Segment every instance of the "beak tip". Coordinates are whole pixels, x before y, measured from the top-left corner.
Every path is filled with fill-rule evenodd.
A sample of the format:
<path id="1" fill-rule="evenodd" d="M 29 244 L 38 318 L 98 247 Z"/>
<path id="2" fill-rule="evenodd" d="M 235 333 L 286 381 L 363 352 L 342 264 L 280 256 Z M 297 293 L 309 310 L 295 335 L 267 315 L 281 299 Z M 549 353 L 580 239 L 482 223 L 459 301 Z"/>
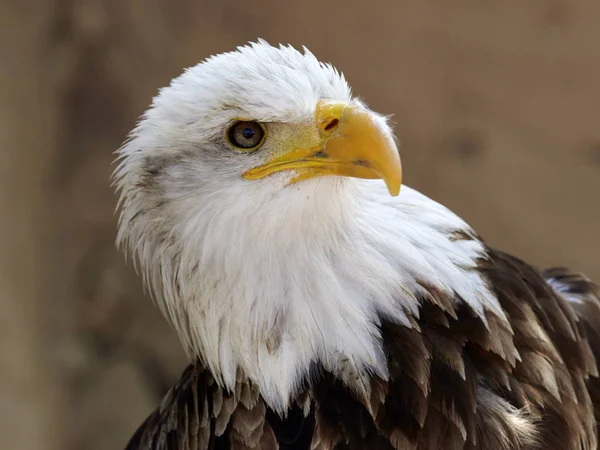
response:
<path id="1" fill-rule="evenodd" d="M 395 187 L 389 186 L 388 185 L 388 190 L 391 196 L 394 197 L 398 196 L 400 191 L 400 186 Z"/>
<path id="2" fill-rule="evenodd" d="M 394 197 L 398 196 L 401 189 L 402 183 L 402 179 L 401 175 L 395 174 L 391 176 L 387 176 L 383 175 L 382 177 L 386 184 L 390 196 Z"/>

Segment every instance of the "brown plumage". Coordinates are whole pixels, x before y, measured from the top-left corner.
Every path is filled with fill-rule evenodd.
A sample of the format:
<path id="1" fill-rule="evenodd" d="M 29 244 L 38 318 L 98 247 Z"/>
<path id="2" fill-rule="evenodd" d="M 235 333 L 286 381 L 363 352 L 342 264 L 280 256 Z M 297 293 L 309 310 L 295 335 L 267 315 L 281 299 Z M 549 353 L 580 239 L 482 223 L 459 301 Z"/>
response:
<path id="1" fill-rule="evenodd" d="M 481 260 L 478 268 L 488 280 L 509 320 L 512 330 L 489 313 L 487 324 L 459 298 L 443 298 L 425 283 L 418 317 L 412 317 L 412 328 L 381 319 L 381 331 L 389 367 L 389 380 L 371 377 L 367 398 L 362 398 L 347 389 L 342 380 L 318 366 L 314 367 L 310 383 L 283 419 L 267 407 L 257 390 L 240 377 L 235 392 L 224 392 L 200 365 L 189 365 L 176 386 L 166 395 L 159 408 L 143 423 L 129 443 L 127 449 L 165 449 L 358 450 L 362 449 L 401 450 L 532 450 L 536 449 L 593 450 L 597 448 L 596 418 L 600 417 L 600 385 L 596 360 L 600 355 L 600 297 L 597 287 L 586 278 L 563 269 L 553 269 L 541 273 L 518 259 L 497 251 L 489 250 L 488 257 Z"/>

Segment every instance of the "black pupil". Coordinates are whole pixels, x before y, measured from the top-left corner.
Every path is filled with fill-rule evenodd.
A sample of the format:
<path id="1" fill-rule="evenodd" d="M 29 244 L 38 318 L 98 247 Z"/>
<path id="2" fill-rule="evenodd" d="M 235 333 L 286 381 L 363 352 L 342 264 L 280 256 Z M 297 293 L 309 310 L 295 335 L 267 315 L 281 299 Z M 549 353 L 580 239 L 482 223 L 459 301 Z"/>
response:
<path id="1" fill-rule="evenodd" d="M 238 148 L 247 149 L 253 149 L 261 144 L 264 134 L 263 128 L 256 122 L 238 122 L 232 126 L 229 131 L 229 138 L 231 143 Z"/>
<path id="2" fill-rule="evenodd" d="M 255 135 L 255 131 L 253 129 L 249 128 L 244 128 L 242 134 L 245 139 L 250 139 Z"/>

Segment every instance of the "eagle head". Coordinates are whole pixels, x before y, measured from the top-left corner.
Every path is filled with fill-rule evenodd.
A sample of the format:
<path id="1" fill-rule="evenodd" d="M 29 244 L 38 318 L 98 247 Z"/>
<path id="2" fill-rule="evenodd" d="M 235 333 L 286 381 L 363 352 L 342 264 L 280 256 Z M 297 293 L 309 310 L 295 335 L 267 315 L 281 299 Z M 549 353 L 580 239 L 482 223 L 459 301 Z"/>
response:
<path id="1" fill-rule="evenodd" d="M 407 187 L 397 198 L 401 184 L 401 165 L 394 136 L 384 116 L 371 111 L 354 96 L 342 74 L 330 65 L 319 62 L 307 49 L 301 52 L 286 46 L 274 47 L 261 41 L 210 58 L 186 71 L 157 95 L 121 150 L 114 180 L 121 195 L 118 241 L 134 256 L 161 310 L 175 328 L 190 356 L 208 367 L 218 382 L 231 388 L 240 374 L 256 383 L 270 406 L 282 410 L 316 362 L 331 371 L 350 370 L 358 379 L 374 372 L 385 378 L 387 369 L 380 343 L 379 318 L 384 316 L 410 327 L 409 316 L 418 314 L 418 296 L 425 285 L 443 292 L 460 292 L 481 313 L 481 304 L 494 301 L 481 278 L 471 270 L 484 248 L 478 240 L 452 240 L 452 232 L 472 233 L 467 225 L 448 210 Z"/>

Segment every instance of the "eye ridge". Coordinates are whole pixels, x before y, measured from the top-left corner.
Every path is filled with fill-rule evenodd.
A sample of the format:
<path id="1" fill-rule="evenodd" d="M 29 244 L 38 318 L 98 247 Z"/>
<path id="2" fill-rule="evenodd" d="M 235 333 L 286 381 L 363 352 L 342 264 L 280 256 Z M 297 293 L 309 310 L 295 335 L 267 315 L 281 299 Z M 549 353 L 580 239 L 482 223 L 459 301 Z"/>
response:
<path id="1" fill-rule="evenodd" d="M 264 125 L 256 121 L 250 121 L 240 120 L 235 122 L 230 126 L 226 135 L 226 139 L 231 146 L 239 150 L 250 151 L 255 150 L 263 144 L 266 137 L 266 129 Z"/>

